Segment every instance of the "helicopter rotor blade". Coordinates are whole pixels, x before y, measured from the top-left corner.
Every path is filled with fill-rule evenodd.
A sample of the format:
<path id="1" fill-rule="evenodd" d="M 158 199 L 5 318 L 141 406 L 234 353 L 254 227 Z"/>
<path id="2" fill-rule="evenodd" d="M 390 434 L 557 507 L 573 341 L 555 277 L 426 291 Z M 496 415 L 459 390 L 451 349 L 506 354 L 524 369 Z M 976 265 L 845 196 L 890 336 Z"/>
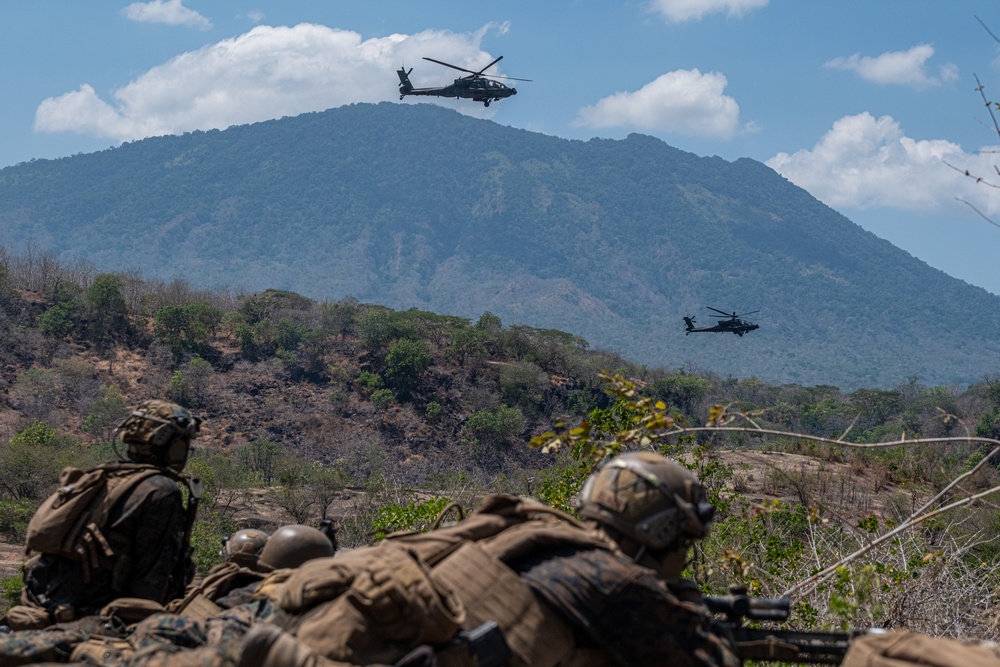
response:
<path id="1" fill-rule="evenodd" d="M 518 81 L 529 82 L 534 81 L 527 79 L 498 75 L 479 75 L 484 78 L 497 79 L 501 79 Z"/>
<path id="2" fill-rule="evenodd" d="M 423 59 L 454 69 L 461 71 L 466 72 L 473 75 L 479 75 L 480 73 L 461 67 L 457 66 L 441 61 L 431 58 L 427 57 L 423 57 Z"/>
<path id="3" fill-rule="evenodd" d="M 477 72 L 474 73 L 478 76 L 482 76 L 484 71 L 488 69 L 494 65 L 504 57 L 501 55 Z"/>
<path id="4" fill-rule="evenodd" d="M 711 310 L 720 313 L 728 317 L 732 317 L 735 315 L 733 314 L 710 307 L 705 307 Z"/>
<path id="5" fill-rule="evenodd" d="M 751 311 L 746 313 L 740 314 L 740 317 L 756 313 L 761 312 L 758 310 L 754 310 L 756 311 Z"/>

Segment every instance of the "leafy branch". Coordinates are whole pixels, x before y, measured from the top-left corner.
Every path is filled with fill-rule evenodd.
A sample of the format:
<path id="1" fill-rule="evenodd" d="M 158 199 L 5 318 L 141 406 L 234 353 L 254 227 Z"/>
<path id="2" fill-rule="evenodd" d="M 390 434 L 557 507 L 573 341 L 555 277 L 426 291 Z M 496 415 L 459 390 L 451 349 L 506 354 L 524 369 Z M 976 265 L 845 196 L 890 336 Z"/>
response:
<path id="1" fill-rule="evenodd" d="M 670 416 L 665 404 L 640 395 L 634 383 L 621 376 L 602 373 L 600 377 L 607 383 L 606 392 L 616 399 L 617 430 L 585 420 L 577 427 L 543 434 L 532 439 L 531 445 L 549 453 L 570 449 L 574 458 L 581 462 L 581 473 L 589 472 L 603 459 L 633 449 L 661 448 L 668 443 L 698 433 L 739 433 L 804 440 L 857 449 L 878 449 L 929 444 L 962 443 L 988 444 L 994 446 L 974 467 L 954 479 L 938 493 L 891 530 L 829 566 L 790 586 L 784 594 L 790 596 L 805 596 L 868 552 L 923 523 L 959 508 L 972 505 L 1000 491 L 1000 485 L 936 507 L 954 492 L 963 482 L 982 470 L 1000 454 L 1000 440 L 969 435 L 956 437 L 906 438 L 883 442 L 850 442 L 845 440 L 857 420 L 850 425 L 838 439 L 760 427 L 753 419 L 762 412 L 731 412 L 728 406 L 714 405 L 710 408 L 708 424 L 702 427 L 687 426 L 682 417 Z M 946 421 L 954 417 L 939 409 L 940 417 Z M 737 420 L 747 421 L 751 426 L 731 426 Z M 820 568 L 819 555 L 814 550 L 817 568 Z"/>

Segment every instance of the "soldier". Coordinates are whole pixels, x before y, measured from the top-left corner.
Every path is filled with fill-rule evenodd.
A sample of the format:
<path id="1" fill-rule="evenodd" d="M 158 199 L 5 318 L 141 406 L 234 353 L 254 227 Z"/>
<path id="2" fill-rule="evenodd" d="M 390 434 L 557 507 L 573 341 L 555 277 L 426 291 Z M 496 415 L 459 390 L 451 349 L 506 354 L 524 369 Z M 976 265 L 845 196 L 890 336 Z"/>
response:
<path id="1" fill-rule="evenodd" d="M 65 469 L 61 487 L 38 511 L 29 526 L 27 547 L 39 553 L 25 564 L 22 605 L 8 612 L 8 623 L 14 630 L 43 627 L 51 622 L 64 623 L 96 613 L 115 598 L 135 598 L 162 604 L 182 594 L 194 571 L 188 544 L 195 503 L 184 509 L 181 485 L 189 483 L 180 475 L 201 422 L 185 408 L 157 399 L 140 404 L 118 427 L 115 435 L 127 448 L 127 462 L 111 463 L 87 471 Z M 84 526 L 77 535 L 70 534 L 75 525 Z"/>
<path id="2" fill-rule="evenodd" d="M 84 664 L 133 665 L 144 667 L 231 667 L 239 657 L 242 638 L 252 625 L 270 620 L 275 612 L 269 600 L 254 601 L 253 593 L 268 572 L 297 567 L 311 559 L 333 555 L 334 549 L 327 536 L 315 528 L 301 525 L 288 525 L 280 528 L 271 535 L 256 529 L 241 529 L 227 539 L 222 550 L 224 561 L 215 567 L 200 581 L 190 586 L 184 596 L 167 605 L 167 613 L 157 613 L 153 610 L 123 609 L 113 602 L 98 615 L 40 630 L 27 630 L 0 636 L 0 666 L 30 664 L 43 660 Z M 121 619 L 123 610 L 130 617 Z"/>
<path id="3" fill-rule="evenodd" d="M 167 607 L 168 612 L 181 614 L 197 619 L 205 619 L 231 608 L 251 602 L 258 585 L 267 573 L 277 570 L 295 568 L 312 559 L 333 556 L 335 549 L 328 537 L 318 529 L 306 525 L 293 524 L 280 527 L 271 535 L 255 529 L 245 529 L 238 531 L 225 541 L 222 554 L 224 561 L 212 568 L 204 578 L 189 587 L 183 598 L 172 601 Z"/>
<path id="4" fill-rule="evenodd" d="M 652 453 L 628 453 L 611 460 L 586 481 L 579 498 L 580 521 L 526 498 L 490 496 L 475 514 L 455 525 L 429 533 L 390 535 L 382 544 L 306 565 L 275 587 L 262 586 L 280 608 L 298 618 L 282 625 L 294 630 L 295 637 L 269 625 L 257 625 L 246 638 L 240 667 L 321 666 L 331 661 L 354 664 L 394 664 L 420 644 L 435 644 L 442 664 L 577 665 L 643 665 L 664 664 L 729 667 L 740 662 L 727 638 L 716 635 L 696 585 L 680 578 L 691 544 L 705 537 L 714 512 L 699 481 L 680 465 Z M 494 620 L 503 631 L 509 656 L 492 641 L 482 654 L 474 645 L 456 654 L 453 641 L 440 640 L 459 627 L 469 632 Z M 316 599 L 331 590 L 329 600 Z"/>
<path id="5" fill-rule="evenodd" d="M 249 528 L 236 531 L 232 536 L 225 538 L 221 555 L 223 563 L 234 563 L 241 567 L 245 567 L 252 570 L 256 570 L 259 557 L 269 537 L 266 532 L 256 529 Z"/>

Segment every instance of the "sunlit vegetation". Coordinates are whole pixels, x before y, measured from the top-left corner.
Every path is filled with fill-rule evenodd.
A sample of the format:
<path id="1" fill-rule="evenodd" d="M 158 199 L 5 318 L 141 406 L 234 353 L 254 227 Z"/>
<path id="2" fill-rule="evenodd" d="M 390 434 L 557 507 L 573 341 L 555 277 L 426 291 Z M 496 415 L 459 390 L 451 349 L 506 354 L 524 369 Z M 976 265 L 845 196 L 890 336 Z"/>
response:
<path id="1" fill-rule="evenodd" d="M 915 376 L 896 388 L 843 391 L 834 386 L 769 385 L 755 378 L 724 377 L 691 369 L 648 368 L 590 346 L 572 333 L 508 324 L 490 312 L 474 320 L 417 310 L 399 311 L 350 299 L 323 303 L 280 289 L 248 294 L 198 290 L 181 281 L 158 283 L 127 274 L 102 274 L 84 265 L 66 267 L 48 257 L 13 257 L 0 251 L 0 361 L 7 371 L 0 376 L 0 538 L 20 544 L 33 509 L 53 490 L 62 466 L 89 466 L 116 457 L 111 434 L 128 407 L 147 397 L 167 397 L 205 416 L 204 430 L 186 471 L 206 481 L 193 539 L 201 572 L 217 561 L 221 537 L 249 523 L 269 530 L 282 523 L 336 520 L 343 545 L 359 546 L 394 530 L 427 529 L 453 501 L 469 510 L 488 492 L 528 494 L 569 512 L 581 481 L 604 455 L 635 448 L 657 449 L 686 463 L 705 483 L 720 513 L 715 529 L 689 570 L 712 593 L 738 583 L 761 595 L 794 594 L 796 619 L 815 628 L 854 625 L 906 626 L 940 634 L 983 636 L 994 617 L 987 606 L 1000 583 L 999 515 L 983 494 L 998 484 L 993 448 L 1000 429 L 1000 377 L 989 376 L 967 387 L 927 387 Z M 757 454 L 773 462 L 754 467 L 725 455 L 733 451 Z M 2 582 L 7 601 L 16 598 L 17 576 Z M 840 563 L 826 578 L 809 584 L 810 577 Z M 896 443 L 885 447 L 855 447 L 864 443 Z"/>

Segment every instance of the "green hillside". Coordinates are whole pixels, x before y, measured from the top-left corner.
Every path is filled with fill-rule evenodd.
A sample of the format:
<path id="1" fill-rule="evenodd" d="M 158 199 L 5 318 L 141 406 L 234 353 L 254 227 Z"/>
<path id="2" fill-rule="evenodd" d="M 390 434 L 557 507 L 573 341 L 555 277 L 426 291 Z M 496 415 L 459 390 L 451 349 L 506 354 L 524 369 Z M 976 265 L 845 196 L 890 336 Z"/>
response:
<path id="1" fill-rule="evenodd" d="M 569 141 L 474 119 L 435 106 L 385 104 L 348 107 L 230 129 L 143 140 L 106 151 L 51 161 L 35 161 L 0 170 L 0 243 L 17 250 L 30 244 L 65 261 L 81 259 L 109 270 L 136 268 L 147 278 L 181 277 L 200 285 L 240 290 L 287 289 L 318 299 L 355 298 L 400 309 L 416 308 L 473 318 L 488 310 L 508 322 L 574 332 L 595 347 L 614 350 L 637 362 L 666 367 L 686 366 L 742 378 L 756 376 L 768 382 L 890 388 L 913 376 L 930 385 L 971 384 L 1000 366 L 1000 298 L 939 272 L 857 226 L 758 162 L 694 156 L 640 134 L 621 140 Z M 681 316 L 694 314 L 700 324 L 713 322 L 706 307 L 761 311 L 752 317 L 762 328 L 744 337 L 721 334 L 684 335 Z"/>

